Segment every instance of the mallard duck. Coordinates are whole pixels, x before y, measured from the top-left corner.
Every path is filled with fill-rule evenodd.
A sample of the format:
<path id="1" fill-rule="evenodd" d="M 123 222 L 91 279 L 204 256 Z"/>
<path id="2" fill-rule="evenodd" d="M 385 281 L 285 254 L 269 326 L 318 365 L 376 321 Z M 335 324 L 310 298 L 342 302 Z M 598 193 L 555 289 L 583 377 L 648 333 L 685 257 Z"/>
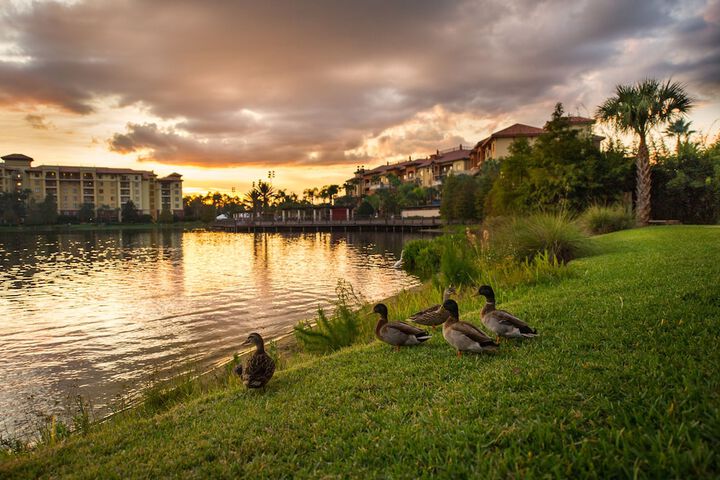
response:
<path id="1" fill-rule="evenodd" d="M 409 320 L 419 324 L 430 326 L 434 328 L 439 325 L 443 324 L 448 318 L 449 314 L 446 310 L 442 308 L 442 304 L 437 304 L 416 313 L 409 317 Z M 450 299 L 451 295 L 457 294 L 455 288 L 451 285 L 444 290 L 442 302 Z"/>
<path id="2" fill-rule="evenodd" d="M 461 356 L 463 351 L 475 352 L 478 353 L 495 351 L 499 345 L 483 332 L 473 325 L 459 320 L 459 311 L 457 303 L 450 298 L 443 303 L 443 308 L 448 311 L 449 315 L 443 326 L 443 336 L 447 342 L 457 350 L 457 355 Z"/>
<path id="3" fill-rule="evenodd" d="M 491 286 L 483 285 L 478 290 L 478 296 L 486 296 L 486 302 L 481 312 L 482 322 L 486 326 L 500 337 L 511 338 L 530 338 L 538 335 L 537 330 L 533 329 L 524 322 L 506 311 L 495 309 L 495 295 Z"/>
<path id="4" fill-rule="evenodd" d="M 234 371 L 242 380 L 244 384 L 247 388 L 259 388 L 264 387 L 273 376 L 275 369 L 275 362 L 265 351 L 263 338 L 257 333 L 251 333 L 242 345 L 247 345 L 254 344 L 256 347 L 256 351 L 248 357 L 244 364 L 238 364 Z"/>
<path id="5" fill-rule="evenodd" d="M 376 325 L 375 332 L 377 338 L 384 342 L 394 346 L 397 351 L 400 346 L 416 345 L 426 341 L 431 337 L 426 331 L 402 322 L 388 322 L 388 308 L 381 303 L 374 306 L 373 312 L 379 314 L 380 317 Z"/>

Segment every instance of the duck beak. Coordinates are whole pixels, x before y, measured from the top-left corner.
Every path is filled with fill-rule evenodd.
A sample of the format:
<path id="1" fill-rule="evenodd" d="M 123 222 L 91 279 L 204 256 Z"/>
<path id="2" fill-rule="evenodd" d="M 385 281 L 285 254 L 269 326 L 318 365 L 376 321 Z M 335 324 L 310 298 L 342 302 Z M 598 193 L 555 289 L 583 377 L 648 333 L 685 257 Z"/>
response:
<path id="1" fill-rule="evenodd" d="M 250 345 L 252 343 L 250 339 L 249 338 L 245 340 L 241 345 Z"/>

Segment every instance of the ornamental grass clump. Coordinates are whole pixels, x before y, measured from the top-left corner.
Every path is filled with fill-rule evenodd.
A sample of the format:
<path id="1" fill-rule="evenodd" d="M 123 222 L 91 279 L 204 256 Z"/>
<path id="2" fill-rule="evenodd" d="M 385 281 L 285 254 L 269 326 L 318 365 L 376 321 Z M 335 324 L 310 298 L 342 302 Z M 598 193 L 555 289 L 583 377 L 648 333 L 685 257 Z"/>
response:
<path id="1" fill-rule="evenodd" d="M 590 241 L 578 222 L 565 212 L 543 212 L 515 218 L 499 229 L 494 242 L 494 247 L 509 252 L 519 261 L 531 260 L 537 255 L 544 252 L 562 263 L 566 263 L 573 259 L 589 252 Z"/>
<path id="2" fill-rule="evenodd" d="M 612 206 L 596 205 L 590 206 L 581 216 L 580 221 L 587 231 L 593 234 L 602 234 L 632 228 L 635 222 L 632 210 L 621 205 L 617 204 Z"/>
<path id="3" fill-rule="evenodd" d="M 317 317 L 314 325 L 309 322 L 299 322 L 294 328 L 295 336 L 300 346 L 306 351 L 312 353 L 328 353 L 350 345 L 367 336 L 372 329 L 373 321 L 361 314 L 361 308 L 364 303 L 354 291 L 351 285 L 340 280 L 336 289 L 337 298 L 333 303 L 333 311 L 329 316 L 323 308 L 319 308 Z"/>

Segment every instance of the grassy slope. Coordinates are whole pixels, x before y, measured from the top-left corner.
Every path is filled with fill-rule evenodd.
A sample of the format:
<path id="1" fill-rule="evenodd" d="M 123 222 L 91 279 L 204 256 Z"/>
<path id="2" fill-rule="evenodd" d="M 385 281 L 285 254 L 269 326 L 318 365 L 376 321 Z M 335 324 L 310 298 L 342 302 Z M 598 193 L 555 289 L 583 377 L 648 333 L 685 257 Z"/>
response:
<path id="1" fill-rule="evenodd" d="M 396 352 L 378 342 L 349 349 L 279 373 L 266 392 L 246 392 L 238 387 L 202 397 L 145 420 L 121 420 L 54 448 L 47 447 L 0 465 L 0 477 L 71 476 L 94 478 L 154 477 L 164 475 L 187 477 L 288 476 L 386 476 L 401 478 L 435 475 L 507 477 L 572 476 L 681 478 L 720 475 L 717 447 L 720 442 L 720 349 L 720 227 L 655 227 L 612 234 L 594 239 L 604 253 L 573 262 L 574 279 L 517 291 L 514 299 L 499 297 L 502 306 L 531 321 L 543 335 L 533 341 L 504 345 L 497 356 L 466 356 L 458 360 L 439 334 L 425 345 Z M 477 321 L 479 303 L 461 302 L 466 319 Z"/>

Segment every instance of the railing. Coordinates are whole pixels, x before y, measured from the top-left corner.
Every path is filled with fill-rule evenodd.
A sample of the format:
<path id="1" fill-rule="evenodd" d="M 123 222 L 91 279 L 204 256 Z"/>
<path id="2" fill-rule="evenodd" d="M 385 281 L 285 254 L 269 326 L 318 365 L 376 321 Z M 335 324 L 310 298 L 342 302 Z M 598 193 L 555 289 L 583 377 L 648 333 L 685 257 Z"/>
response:
<path id="1" fill-rule="evenodd" d="M 340 220 L 318 219 L 303 219 L 299 220 L 290 218 L 273 220 L 263 219 L 238 219 L 216 220 L 215 225 L 219 227 L 258 227 L 262 228 L 285 227 L 344 227 L 383 226 L 400 227 L 425 226 L 429 227 L 442 225 L 441 219 L 433 217 L 427 218 L 405 218 L 398 217 L 394 218 L 375 218 Z"/>

